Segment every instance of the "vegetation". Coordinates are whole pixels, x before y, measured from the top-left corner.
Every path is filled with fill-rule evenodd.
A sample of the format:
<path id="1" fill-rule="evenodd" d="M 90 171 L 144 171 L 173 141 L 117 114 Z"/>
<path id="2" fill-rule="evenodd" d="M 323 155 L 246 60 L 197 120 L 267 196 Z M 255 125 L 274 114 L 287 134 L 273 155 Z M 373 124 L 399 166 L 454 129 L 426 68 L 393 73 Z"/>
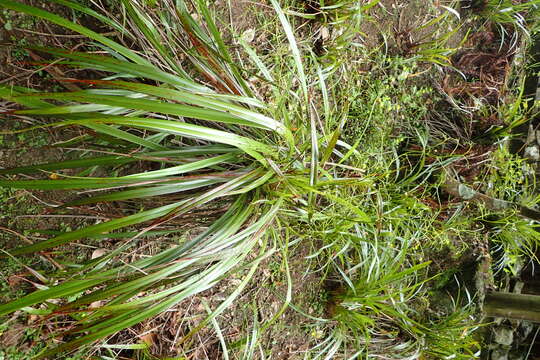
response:
<path id="1" fill-rule="evenodd" d="M 0 193 L 9 215 L 23 198 L 12 198 L 15 191 L 50 191 L 67 195 L 61 203 L 47 203 L 47 211 L 63 216 L 91 214 L 86 223 L 20 233 L 8 228 L 9 239 L 24 239 L 24 246 L 4 245 L 2 272 L 15 273 L 23 269 L 31 290 L 9 295 L 0 307 L 6 325 L 26 321 L 47 341 L 30 349 L 28 357 L 53 358 L 67 354 L 108 359 L 125 356 L 152 359 L 152 338 L 145 333 L 127 337 L 118 336 L 199 298 L 203 316 L 174 342 L 177 358 L 198 357 L 192 347 L 197 334 L 211 329 L 222 358 L 273 358 L 263 339 L 270 328 L 283 326 L 283 316 L 292 311 L 310 320 L 308 348 L 301 357 L 316 359 L 355 359 L 382 355 L 394 359 L 479 358 L 482 340 L 475 332 L 483 323 L 476 297 L 467 290 L 476 280 L 456 281 L 464 263 L 490 260 L 486 242 L 495 247 L 493 270 L 517 274 L 525 259 L 534 258 L 538 245 L 537 220 L 522 209 L 534 210 L 539 198 L 534 195 L 534 173 L 520 157 L 510 154 L 505 141 L 533 110 L 524 103 L 522 89 L 512 92 L 511 83 L 522 84 L 523 74 L 500 73 L 513 59 L 503 34 L 519 37 L 525 46 L 536 25 L 526 23 L 528 13 L 536 11 L 536 1 L 504 11 L 490 2 L 472 7 L 486 29 L 493 25 L 505 30 L 491 40 L 506 51 L 481 51 L 469 42 L 485 35 L 467 28 L 456 3 L 432 7 L 425 16 L 396 31 L 393 38 L 367 47 L 370 34 L 362 33 L 363 24 L 376 24 L 387 10 L 382 1 L 302 2 L 269 0 L 259 27 L 237 32 L 225 24 L 222 8 L 202 0 L 114 1 L 51 1 L 95 23 L 92 27 L 20 1 L 0 0 L 5 17 L 12 11 L 51 23 L 66 32 L 83 35 L 92 41 L 74 49 L 33 45 L 26 48 L 60 69 L 79 69 L 77 79 L 52 73 L 51 77 L 66 89 L 40 90 L 18 84 L 0 85 L 6 137 L 51 130 L 64 137 L 48 147 L 64 151 L 68 159 L 0 169 Z M 225 337 L 220 320 L 258 280 L 259 273 L 269 269 L 282 302 L 264 320 L 255 298 L 248 312 L 249 326 L 234 337 Z M 301 273 L 315 274 L 321 293 L 318 304 L 302 303 L 296 292 Z M 218 304 L 208 304 L 204 296 L 233 279 Z M 19 356 L 14 349 L 1 349 L 0 356 Z M 267 37 L 264 45 L 253 42 L 257 32 Z M 73 256 L 85 248 L 92 249 L 85 256 Z M 302 308 L 306 305 L 318 307 L 314 313 Z"/>

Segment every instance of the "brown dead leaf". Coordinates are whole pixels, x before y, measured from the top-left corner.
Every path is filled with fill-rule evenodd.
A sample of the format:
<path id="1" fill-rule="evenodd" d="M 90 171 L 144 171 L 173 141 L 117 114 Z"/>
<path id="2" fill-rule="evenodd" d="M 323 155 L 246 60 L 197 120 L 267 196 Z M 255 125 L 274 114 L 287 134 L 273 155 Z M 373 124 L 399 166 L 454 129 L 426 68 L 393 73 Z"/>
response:
<path id="1" fill-rule="evenodd" d="M 106 254 L 107 252 L 107 250 L 105 249 L 100 248 L 96 249 L 92 252 L 91 257 L 92 260 L 100 257 Z"/>
<path id="2" fill-rule="evenodd" d="M 8 282 L 9 286 L 13 289 L 17 288 L 24 281 L 21 276 L 17 275 L 12 275 L 8 277 Z"/>
<path id="3" fill-rule="evenodd" d="M 154 344 L 155 340 L 155 333 L 149 332 L 151 333 L 149 333 L 139 336 L 140 339 L 149 346 L 151 346 Z"/>
<path id="4" fill-rule="evenodd" d="M 101 300 L 100 301 L 96 301 L 91 303 L 89 306 L 89 308 L 98 308 L 104 305 L 105 303 L 105 301 Z"/>
<path id="5" fill-rule="evenodd" d="M 27 320 L 28 325 L 30 325 L 36 323 L 39 319 L 40 317 L 38 315 L 32 314 L 28 317 L 28 322 Z"/>

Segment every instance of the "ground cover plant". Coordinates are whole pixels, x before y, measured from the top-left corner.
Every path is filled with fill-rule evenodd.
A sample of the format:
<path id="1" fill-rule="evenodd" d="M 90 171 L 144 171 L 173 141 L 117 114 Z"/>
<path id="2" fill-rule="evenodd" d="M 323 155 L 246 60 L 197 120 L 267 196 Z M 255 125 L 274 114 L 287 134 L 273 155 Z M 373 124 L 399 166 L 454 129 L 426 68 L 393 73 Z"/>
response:
<path id="1" fill-rule="evenodd" d="M 474 248 L 486 244 L 486 234 L 494 234 L 498 257 L 494 269 L 513 272 L 525 257 L 534 257 L 538 241 L 534 219 L 523 218 L 519 206 L 532 210 L 537 202 L 532 186 L 511 187 L 512 173 L 526 185 L 532 177 L 521 173 L 526 165 L 506 152 L 503 139 L 528 113 L 519 94 L 509 94 L 510 103 L 494 103 L 492 94 L 508 91 L 499 66 L 477 69 L 476 55 L 509 65 L 513 58 L 507 46 L 535 31 L 524 19 L 536 4 L 517 6 L 501 20 L 499 9 L 490 3 L 477 10 L 478 18 L 499 28 L 492 45 L 501 45 L 502 52 L 478 55 L 478 35 L 464 30 L 457 2 L 430 7 L 426 19 L 411 19 L 389 39 L 370 47 L 362 26 L 375 23 L 391 8 L 382 1 L 324 3 L 269 1 L 262 9 L 262 28 L 236 32 L 224 26 L 232 6 L 180 0 L 94 2 L 52 1 L 101 25 L 90 27 L 22 1 L 0 0 L 1 8 L 41 19 L 91 40 L 78 49 L 23 45 L 53 67 L 84 70 L 85 77 L 52 76 L 65 90 L 42 91 L 19 85 L 1 85 L 2 111 L 10 135 L 53 129 L 70 135 L 55 146 L 69 154 L 68 160 L 1 169 L 1 189 L 70 192 L 70 198 L 47 209 L 61 215 L 76 213 L 105 214 L 96 221 L 73 229 L 41 230 L 38 242 L 10 233 L 31 243 L 16 247 L 13 241 L 3 251 L 2 259 L 22 267 L 34 291 L 9 298 L 0 308 L 8 325 L 28 315 L 47 341 L 32 349 L 30 357 L 57 358 L 75 353 L 96 358 L 152 358 L 157 338 L 123 335 L 210 293 L 234 277 L 219 303 L 199 302 L 204 315 L 174 340 L 175 358 L 281 358 L 346 359 L 375 357 L 427 359 L 480 357 L 481 339 L 474 332 L 482 325 L 476 295 L 461 285 L 457 275 L 462 264 L 489 258 L 489 250 Z M 222 314 L 242 306 L 238 300 L 278 256 L 274 277 L 282 279 L 280 303 L 264 321 L 256 303 L 249 315 L 249 326 L 228 337 L 223 328 Z M 291 311 L 310 319 L 302 353 L 279 355 L 264 338 Z M 301 273 L 313 274 L 324 293 L 317 314 L 307 314 L 293 294 Z M 193 338 L 204 331 L 215 339 L 212 355 L 196 352 Z M 76 263 L 68 254 L 81 244 L 96 250 Z M 491 117 L 503 111 L 514 114 L 507 123 Z M 265 46 L 252 42 L 258 30 L 266 35 Z M 39 267 L 25 262 L 31 254 L 41 258 Z M 425 79 L 442 72 L 435 86 Z M 512 31 L 506 26 L 513 18 L 517 27 Z M 521 228 L 520 240 L 509 234 Z M 308 45 L 319 41 L 319 50 Z M 18 130 L 18 121 L 28 125 Z"/>

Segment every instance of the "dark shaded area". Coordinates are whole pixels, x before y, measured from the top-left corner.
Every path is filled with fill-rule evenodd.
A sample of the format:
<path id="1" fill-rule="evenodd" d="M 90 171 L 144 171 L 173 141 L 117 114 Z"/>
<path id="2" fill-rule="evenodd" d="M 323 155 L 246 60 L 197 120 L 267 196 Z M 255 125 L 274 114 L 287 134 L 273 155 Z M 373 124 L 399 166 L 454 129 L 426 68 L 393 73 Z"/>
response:
<path id="1" fill-rule="evenodd" d="M 537 33 L 532 40 L 533 45 L 528 53 L 529 57 L 527 67 L 527 75 L 524 86 L 524 94 L 527 99 L 527 104 L 530 109 L 534 104 L 538 86 L 539 84 L 539 79 L 538 74 L 540 71 L 540 34 Z M 521 153 L 523 150 L 529 127 L 537 128 L 540 121 L 540 115 L 537 114 L 527 122 L 513 129 L 513 134 L 515 135 L 510 144 L 510 150 L 514 153 Z"/>

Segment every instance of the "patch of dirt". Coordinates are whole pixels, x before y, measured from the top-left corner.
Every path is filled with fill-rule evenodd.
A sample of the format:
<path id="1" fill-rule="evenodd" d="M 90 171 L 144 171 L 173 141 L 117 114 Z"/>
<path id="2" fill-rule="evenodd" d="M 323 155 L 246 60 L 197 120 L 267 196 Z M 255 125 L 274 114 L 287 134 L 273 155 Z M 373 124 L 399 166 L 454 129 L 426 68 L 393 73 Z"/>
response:
<path id="1" fill-rule="evenodd" d="M 14 323 L 14 325 L 0 335 L 0 343 L 6 348 L 18 345 L 19 347 L 23 341 L 24 333 L 27 327 L 22 324 L 18 323 Z M 28 350 L 28 345 L 26 347 Z M 23 350 L 25 349 L 20 349 Z"/>
<path id="2" fill-rule="evenodd" d="M 467 105 L 472 106 L 470 102 L 477 98 L 483 99 L 487 104 L 496 105 L 504 95 L 507 78 L 515 52 L 510 47 L 508 42 L 501 44 L 502 39 L 493 31 L 479 31 L 470 37 L 468 43 L 467 50 L 461 51 L 452 58 L 452 64 L 465 78 L 458 76 L 453 76 L 452 79 L 446 78 L 443 87 L 450 96 L 464 101 Z M 507 37 L 512 38 L 511 33 Z"/>

